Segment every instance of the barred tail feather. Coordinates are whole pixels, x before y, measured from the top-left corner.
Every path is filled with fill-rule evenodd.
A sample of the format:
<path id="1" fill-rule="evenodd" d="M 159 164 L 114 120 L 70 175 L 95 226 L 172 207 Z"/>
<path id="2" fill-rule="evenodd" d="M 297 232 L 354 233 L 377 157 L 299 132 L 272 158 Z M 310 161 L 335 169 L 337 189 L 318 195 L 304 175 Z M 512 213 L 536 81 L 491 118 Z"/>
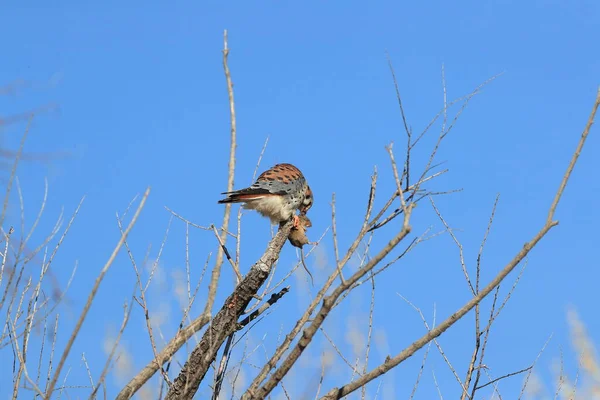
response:
<path id="1" fill-rule="evenodd" d="M 218 201 L 219 204 L 234 203 L 244 202 L 264 198 L 273 195 L 257 194 L 231 194 L 227 197 Z"/>

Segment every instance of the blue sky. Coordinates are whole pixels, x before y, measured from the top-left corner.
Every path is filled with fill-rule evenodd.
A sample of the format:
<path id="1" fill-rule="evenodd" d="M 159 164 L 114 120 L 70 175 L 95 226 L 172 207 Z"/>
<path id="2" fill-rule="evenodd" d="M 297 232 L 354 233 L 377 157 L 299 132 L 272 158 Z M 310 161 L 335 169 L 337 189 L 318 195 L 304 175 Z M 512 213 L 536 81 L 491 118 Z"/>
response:
<path id="1" fill-rule="evenodd" d="M 132 198 L 151 185 L 152 193 L 130 240 L 140 263 L 150 243 L 155 258 L 169 220 L 165 205 L 198 224 L 221 223 L 223 207 L 215 202 L 225 188 L 229 147 L 229 114 L 221 54 L 223 29 L 229 29 L 230 65 L 235 86 L 238 135 L 236 187 L 248 185 L 265 138 L 270 140 L 261 167 L 289 161 L 302 169 L 315 194 L 310 236 L 316 238 L 331 224 L 330 198 L 336 192 L 340 247 L 346 249 L 359 229 L 373 166 L 381 173 L 377 203 L 380 207 L 395 186 L 384 146 L 394 140 L 400 159 L 405 139 L 385 52 L 393 61 L 409 124 L 419 133 L 443 106 L 441 70 L 444 65 L 449 100 L 468 93 L 491 76 L 503 73 L 473 99 L 437 155 L 451 171 L 427 187 L 433 191 L 463 188 L 462 192 L 437 198 L 436 203 L 464 245 L 468 266 L 472 269 L 496 194 L 500 192 L 500 202 L 484 259 L 483 280 L 490 279 L 542 225 L 549 205 L 588 116 L 599 83 L 600 57 L 596 49 L 600 3 L 590 0 L 569 1 L 485 1 L 414 3 L 383 1 L 367 5 L 363 2 L 206 2 L 140 3 L 59 1 L 51 5 L 2 5 L 0 84 L 20 79 L 32 84 L 14 95 L 0 97 L 1 116 L 11 115 L 50 103 L 58 107 L 35 118 L 26 149 L 33 159 L 20 165 L 19 176 L 25 197 L 27 222 L 32 223 L 43 194 L 45 176 L 49 183 L 49 202 L 36 239 L 40 242 L 63 208 L 70 215 L 85 194 L 82 209 L 53 266 L 59 280 L 65 284 L 77 259 L 80 265 L 61 319 L 61 341 L 65 341 L 95 278 L 119 237 L 114 215 L 124 211 Z M 600 219 L 595 200 L 600 193 L 595 161 L 600 145 L 597 126 L 589 139 L 556 216 L 560 223 L 530 255 L 528 266 L 517 289 L 494 329 L 486 361 L 495 377 L 530 365 L 551 333 L 555 334 L 537 368 L 551 390 L 552 364 L 563 348 L 569 372 L 574 375 L 576 364 L 569 342 L 565 311 L 572 305 L 580 314 L 594 339 L 600 337 L 595 298 L 598 279 L 597 227 Z M 419 316 L 395 294 L 405 295 L 431 318 L 435 303 L 439 322 L 470 297 L 452 240 L 444 234 L 426 242 L 377 279 L 375 325 L 384 344 L 369 361 L 371 369 L 389 353 L 396 354 L 424 332 Z M 123 302 L 129 298 L 135 281 L 131 265 L 123 252 L 109 272 L 71 356 L 69 383 L 85 384 L 88 378 L 80 359 L 83 351 L 97 378 L 105 356 L 100 345 L 121 322 Z M 184 268 L 184 223 L 173 221 L 153 299 L 153 309 L 166 311 L 165 335 L 175 332 L 179 319 L 172 275 Z M 371 289 L 365 286 L 349 297 L 347 306 L 340 307 L 325 328 L 353 358 L 347 327 L 355 324 L 365 335 Z M 251 334 L 257 344 L 266 332 L 273 340 L 288 327 L 316 291 L 293 279 L 297 286 Z M 442 337 L 441 344 L 463 377 L 472 345 L 473 319 L 470 315 Z M 243 219 L 242 272 L 262 253 L 269 236 L 268 221 L 246 212 Z M 455 398 L 459 388 L 440 356 L 433 348 L 416 399 L 436 398 L 432 368 L 446 398 Z M 151 353 L 140 309 L 136 308 L 124 340 L 136 371 L 148 362 Z M 383 380 L 382 398 L 408 398 L 421 357 L 420 353 Z M 196 279 L 207 255 L 218 246 L 211 232 L 193 231 L 190 238 L 192 262 Z M 330 234 L 308 262 L 319 283 L 335 267 Z M 426 201 L 413 214 L 414 235 L 444 229 Z M 326 379 L 325 390 L 349 380 L 350 374 L 339 358 L 333 358 L 339 367 Z M 24 122 L 2 128 L 2 145 L 16 148 Z M 415 154 L 415 171 L 422 167 L 438 132 L 433 130 Z M 329 349 L 320 337 L 295 375 Z M 285 246 L 277 273 L 282 276 L 297 258 L 293 248 Z M 0 398 L 9 392 L 11 365 L 0 365 Z M 377 250 L 399 227 L 394 222 L 378 232 L 373 244 Z M 521 377 L 501 382 L 502 393 L 512 399 L 521 384 Z M 231 272 L 226 264 L 219 299 L 229 293 Z M 9 217 L 18 222 L 19 210 L 16 196 Z M 121 384 L 111 376 L 108 393 L 114 395 Z M 35 154 L 50 155 L 50 161 L 40 162 Z M 372 397 L 377 390 L 377 382 L 368 387 Z"/>

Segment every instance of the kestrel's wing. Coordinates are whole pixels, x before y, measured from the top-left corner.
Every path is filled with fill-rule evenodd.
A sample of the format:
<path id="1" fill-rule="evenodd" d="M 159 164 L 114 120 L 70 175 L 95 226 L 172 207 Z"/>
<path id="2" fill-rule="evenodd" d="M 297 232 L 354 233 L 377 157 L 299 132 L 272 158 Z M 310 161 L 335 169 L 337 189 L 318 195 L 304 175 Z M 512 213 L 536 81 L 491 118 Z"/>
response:
<path id="1" fill-rule="evenodd" d="M 241 202 L 263 198 L 267 196 L 280 195 L 286 195 L 296 191 L 300 190 L 304 183 L 305 179 L 300 170 L 290 164 L 278 164 L 264 172 L 259 176 L 254 184 L 247 188 L 235 191 L 221 193 L 227 195 L 226 199 L 219 200 L 218 203 L 228 203 Z"/>
<path id="2" fill-rule="evenodd" d="M 300 170 L 293 165 L 284 163 L 285 164 L 278 164 L 271 168 L 263 172 L 258 178 L 256 184 L 262 181 L 271 182 L 277 182 L 285 184 L 292 185 L 298 183 L 298 182 L 303 183 L 305 178 Z"/>
<path id="3" fill-rule="evenodd" d="M 231 203 L 242 202 L 250 200 L 254 200 L 262 198 L 269 196 L 280 195 L 285 195 L 285 192 L 275 192 L 268 189 L 264 187 L 259 187 L 256 183 L 251 186 L 247 188 L 235 191 L 221 193 L 228 196 L 223 199 L 218 201 L 218 203 Z"/>

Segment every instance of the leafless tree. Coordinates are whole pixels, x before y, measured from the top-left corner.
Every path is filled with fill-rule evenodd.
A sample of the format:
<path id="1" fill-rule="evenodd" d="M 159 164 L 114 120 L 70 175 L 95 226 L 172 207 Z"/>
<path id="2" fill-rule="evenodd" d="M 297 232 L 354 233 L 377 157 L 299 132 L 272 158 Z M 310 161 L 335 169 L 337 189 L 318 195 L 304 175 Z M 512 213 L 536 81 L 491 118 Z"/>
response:
<path id="1" fill-rule="evenodd" d="M 29 127 L 17 152 L 7 188 L 0 225 L 2 229 L 0 280 L 0 309 L 6 317 L 0 336 L 2 360 L 13 359 L 13 399 L 26 390 L 46 400 L 67 390 L 84 389 L 88 398 L 107 397 L 106 379 L 125 357 L 119 345 L 133 312 L 142 312 L 149 346 L 144 368 L 139 371 L 126 370 L 129 382 L 124 383 L 116 399 L 127 399 L 142 391 L 153 377 L 157 382 L 156 390 L 144 393 L 150 398 L 192 399 L 204 383 L 214 400 L 220 397 L 227 376 L 231 387 L 231 396 L 245 400 L 268 398 L 278 386 L 284 395 L 290 398 L 284 381 L 303 353 L 319 337 L 326 340 L 341 361 L 352 373 L 353 378 L 334 387 L 325 387 L 328 361 L 324 358 L 313 372 L 318 379 L 305 388 L 305 398 L 338 399 L 359 391 L 362 399 L 366 397 L 366 386 L 425 348 L 410 398 L 415 397 L 431 347 L 435 347 L 459 385 L 462 399 L 475 399 L 484 388 L 501 397 L 497 382 L 521 373 L 529 379 L 535 362 L 499 376 L 491 376 L 484 361 L 493 324 L 511 297 L 523 272 L 525 257 L 558 222 L 553 218 L 587 138 L 600 102 L 599 90 L 589 118 L 540 228 L 492 279 L 483 282 L 481 260 L 499 199 L 495 201 L 476 259 L 475 270 L 469 270 L 461 242 L 436 204 L 436 199 L 455 190 L 437 191 L 429 188 L 446 172 L 437 161 L 438 151 L 469 103 L 493 77 L 466 95 L 454 100 L 447 100 L 443 70 L 442 75 L 444 103 L 442 108 L 422 131 L 414 133 L 406 116 L 391 60 L 389 64 L 406 138 L 400 163 L 393 144 L 386 146 L 395 189 L 380 205 L 376 200 L 379 175 L 375 169 L 369 182 L 364 183 L 364 214 L 353 241 L 346 249 L 340 248 L 337 237 L 338 226 L 335 194 L 331 199 L 332 215 L 331 226 L 318 241 L 307 245 L 309 254 L 330 231 L 335 257 L 335 264 L 306 308 L 296 316 L 296 323 L 289 331 L 282 333 L 276 349 L 266 355 L 266 362 L 256 366 L 249 382 L 238 394 L 235 390 L 241 367 L 231 365 L 232 351 L 239 348 L 243 363 L 251 353 L 241 341 L 259 318 L 269 318 L 270 307 L 292 289 L 287 277 L 278 282 L 273 281 L 273 271 L 293 229 L 291 221 L 281 225 L 267 245 L 265 250 L 244 275 L 240 264 L 241 212 L 237 213 L 237 228 L 230 229 L 231 204 L 226 205 L 221 226 L 195 223 L 167 207 L 169 221 L 157 255 L 151 260 L 149 251 L 139 260 L 128 239 L 150 193 L 150 188 L 132 201 L 116 222 L 121 234 L 96 279 L 64 346 L 56 346 L 61 319 L 55 311 L 60 301 L 51 302 L 43 289 L 43 280 L 79 212 L 78 206 L 65 224 L 62 214 L 47 238 L 28 254 L 24 250 L 44 211 L 46 197 L 32 227 L 26 232 L 24 218 L 20 228 L 5 225 L 5 215 L 11 192 L 15 183 L 24 209 L 16 172 Z M 418 306 L 400 296 L 422 319 L 426 332 L 403 349 L 396 349 L 380 365 L 367 369 L 373 334 L 374 295 L 378 276 L 399 263 L 420 244 L 440 234 L 449 234 L 458 249 L 460 266 L 471 298 L 439 322 L 429 321 Z M 121 325 L 110 346 L 105 364 L 100 371 L 91 371 L 84 354 L 81 358 L 90 382 L 71 384 L 68 380 L 68 363 L 76 340 L 107 274 L 121 249 L 126 251 L 136 278 L 130 300 L 125 304 Z M 175 334 L 167 338 L 160 325 L 153 323 L 155 317 L 150 305 L 151 289 L 159 272 L 159 263 L 173 222 L 185 225 L 185 279 L 181 320 Z M 352 360 L 326 332 L 325 323 L 335 309 L 360 287 L 369 287 L 371 293 L 366 343 L 362 360 Z M 470 312 L 474 317 L 474 343 L 467 365 L 459 367 L 451 362 L 438 338 Z M 225 31 L 223 63 L 231 120 L 227 190 L 233 190 L 237 146 L 234 89 L 228 63 L 229 47 Z M 200 230 L 218 244 L 216 257 L 209 255 L 195 285 L 190 266 L 190 229 Z M 432 209 L 445 229 L 434 234 L 428 230 L 415 235 L 412 228 L 413 211 L 419 203 Z M 438 125 L 439 130 L 423 166 L 415 162 L 414 151 Z M 226 259 L 237 278 L 223 302 L 217 302 L 217 290 L 231 286 L 223 282 L 222 269 Z M 200 313 L 194 306 L 209 265 L 208 292 Z M 26 268 L 35 254 L 43 259 L 36 275 Z M 520 271 L 504 293 L 500 290 L 506 279 L 520 265 Z M 576 383 L 562 384 L 557 392 L 575 391 Z M 580 343 L 587 343 L 576 320 L 572 318 Z M 37 341 L 38 355 L 29 352 L 32 337 Z M 210 383 L 207 374 L 212 367 L 216 377 Z M 396 230 L 380 228 L 393 221 Z M 486 297 L 492 298 L 487 310 L 482 302 Z M 359 260 L 359 268 L 351 268 L 351 260 Z M 181 366 L 178 355 L 183 354 L 185 360 Z M 587 371 L 595 371 L 589 361 Z M 43 333 L 32 336 L 35 329 Z"/>

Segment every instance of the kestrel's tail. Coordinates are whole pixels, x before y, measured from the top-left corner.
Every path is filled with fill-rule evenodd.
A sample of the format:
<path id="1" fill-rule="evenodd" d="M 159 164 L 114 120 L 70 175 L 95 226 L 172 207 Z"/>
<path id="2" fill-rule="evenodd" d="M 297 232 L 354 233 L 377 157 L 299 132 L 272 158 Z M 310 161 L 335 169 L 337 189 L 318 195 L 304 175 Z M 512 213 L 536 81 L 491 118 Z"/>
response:
<path id="1" fill-rule="evenodd" d="M 227 197 L 218 201 L 219 204 L 235 203 L 244 202 L 251 200 L 255 200 L 263 198 L 269 196 L 273 195 L 273 194 L 264 189 L 247 188 L 247 189 L 238 190 L 238 191 L 227 192 L 221 193 L 227 195 Z"/>

